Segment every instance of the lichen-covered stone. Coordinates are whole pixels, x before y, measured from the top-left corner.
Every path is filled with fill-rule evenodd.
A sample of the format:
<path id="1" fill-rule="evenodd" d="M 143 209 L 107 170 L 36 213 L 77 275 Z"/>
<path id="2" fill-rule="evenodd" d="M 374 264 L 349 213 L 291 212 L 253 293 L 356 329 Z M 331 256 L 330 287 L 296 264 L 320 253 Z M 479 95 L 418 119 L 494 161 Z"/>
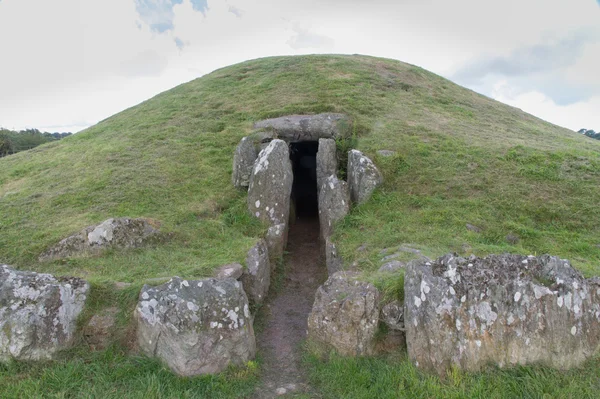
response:
<path id="1" fill-rule="evenodd" d="M 350 210 L 350 195 L 347 183 L 339 179 L 335 176 L 331 174 L 324 182 L 319 192 L 318 207 L 319 219 L 321 232 L 321 236 L 324 240 L 332 234 L 334 225 L 348 214 Z"/>
<path id="2" fill-rule="evenodd" d="M 404 306 L 399 300 L 395 300 L 384 305 L 381 310 L 381 319 L 386 325 L 390 330 L 404 331 Z"/>
<path id="3" fill-rule="evenodd" d="M 6 362 L 12 359 L 21 360 L 50 360 L 57 351 L 68 348 L 72 345 L 78 317 L 83 309 L 89 288 L 89 284 L 83 280 L 76 278 L 56 278 L 52 275 L 31 272 L 17 271 L 6 265 L 0 265 L 0 362 Z"/>
<path id="4" fill-rule="evenodd" d="M 292 115 L 260 121 L 254 124 L 254 128 L 266 130 L 274 132 L 277 138 L 290 142 L 311 141 L 317 141 L 321 138 L 334 138 L 340 135 L 344 128 L 350 127 L 350 120 L 345 114 L 327 113 L 313 115 Z"/>
<path id="5" fill-rule="evenodd" d="M 353 149 L 348 154 L 348 165 L 347 169 L 348 177 L 348 182 L 352 201 L 358 204 L 363 203 L 369 199 L 376 188 L 383 183 L 383 177 L 373 162 L 361 152 Z"/>
<path id="6" fill-rule="evenodd" d="M 218 373 L 226 369 L 230 364 L 241 365 L 254 357 L 256 352 L 256 344 L 248 302 L 241 283 L 231 278 L 227 279 L 186 280 L 175 277 L 165 284 L 155 287 L 144 286 L 140 294 L 139 301 L 134 314 L 137 325 L 137 341 L 140 349 L 149 356 L 160 358 L 176 373 L 182 376 Z"/>
<path id="7" fill-rule="evenodd" d="M 268 250 L 265 240 L 261 240 L 248 251 L 246 259 L 246 268 L 242 276 L 242 281 L 244 285 L 244 289 L 251 302 L 255 304 L 259 304 L 263 302 L 268 292 L 270 284 L 271 269 Z"/>
<path id="8" fill-rule="evenodd" d="M 443 374 L 452 366 L 471 371 L 480 370 L 485 364 L 494 364 L 501 367 L 539 363 L 561 369 L 578 366 L 600 349 L 600 279 L 585 279 L 565 260 L 549 256 L 492 255 L 486 258 L 471 257 L 466 259 L 449 254 L 433 262 L 415 261 L 408 264 L 405 279 L 405 318 L 408 352 L 412 361 L 421 368 Z"/>
<path id="9" fill-rule="evenodd" d="M 336 245 L 329 237 L 326 237 L 324 247 L 325 253 L 326 267 L 328 272 L 328 276 L 332 276 L 337 272 L 343 270 L 343 259 L 338 253 Z"/>
<path id="10" fill-rule="evenodd" d="M 338 164 L 336 142 L 332 139 L 325 139 L 321 138 L 318 142 L 318 151 L 316 156 L 317 170 L 317 189 L 320 191 L 322 184 L 331 176 L 337 176 L 337 170 Z"/>
<path id="11" fill-rule="evenodd" d="M 219 268 L 217 272 L 216 277 L 220 279 L 231 278 L 238 279 L 242 276 L 243 272 L 243 266 L 238 263 L 234 263 L 230 264 L 224 265 Z"/>
<path id="12" fill-rule="evenodd" d="M 288 223 L 290 207 L 290 198 L 293 180 L 293 175 L 288 146 L 284 141 L 276 139 L 270 142 L 266 148 L 262 150 L 254 164 L 250 182 L 247 202 L 250 213 L 261 220 L 265 221 L 271 226 Z"/>
<path id="13" fill-rule="evenodd" d="M 380 309 L 379 304 L 379 292 L 372 284 L 358 280 L 356 273 L 348 272 L 338 272 L 329 278 L 317 291 L 314 304 L 308 319 L 308 336 L 310 340 L 325 349 L 334 349 L 340 354 L 346 356 L 357 356 L 373 354 L 375 349 L 375 336 L 378 326 Z"/>
<path id="14" fill-rule="evenodd" d="M 233 163 L 232 184 L 237 188 L 244 188 L 249 186 L 250 178 L 253 166 L 257 156 L 257 151 L 254 144 L 251 139 L 247 137 L 243 137 L 237 147 L 234 154 Z"/>
<path id="15" fill-rule="evenodd" d="M 119 218 L 115 219 L 111 218 L 98 225 L 88 227 L 76 234 L 64 239 L 40 255 L 39 261 L 45 261 L 83 255 L 93 253 L 97 253 L 108 248 L 136 248 L 156 241 L 160 239 L 161 235 L 158 229 L 154 227 L 149 220 L 141 218 L 134 219 L 130 218 Z"/>
<path id="16" fill-rule="evenodd" d="M 287 232 L 285 224 L 278 224 L 269 228 L 265 236 L 265 240 L 267 245 L 269 256 L 271 260 L 271 272 L 273 272 L 275 268 L 277 260 L 283 257 L 286 241 Z"/>

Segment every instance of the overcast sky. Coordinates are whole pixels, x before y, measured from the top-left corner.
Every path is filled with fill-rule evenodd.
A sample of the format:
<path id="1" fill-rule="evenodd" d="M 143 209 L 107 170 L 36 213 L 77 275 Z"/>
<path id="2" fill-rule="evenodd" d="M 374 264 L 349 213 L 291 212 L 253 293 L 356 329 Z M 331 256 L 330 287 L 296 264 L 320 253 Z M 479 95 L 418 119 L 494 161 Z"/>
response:
<path id="1" fill-rule="evenodd" d="M 600 0 L 372 0 L 368 1 L 328 0 L 0 0 L 0 126 L 16 129 L 32 127 L 47 131 L 78 131 L 174 86 L 228 65 L 264 56 L 318 53 L 364 54 L 396 59 L 418 65 L 486 95 L 562 126 L 576 130 L 583 127 L 600 131 Z"/>

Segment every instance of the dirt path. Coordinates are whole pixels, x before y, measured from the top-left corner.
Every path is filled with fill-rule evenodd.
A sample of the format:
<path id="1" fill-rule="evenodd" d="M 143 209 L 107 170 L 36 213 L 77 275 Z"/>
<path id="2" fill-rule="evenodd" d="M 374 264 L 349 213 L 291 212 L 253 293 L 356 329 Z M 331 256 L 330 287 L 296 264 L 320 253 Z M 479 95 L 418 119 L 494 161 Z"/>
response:
<path id="1" fill-rule="evenodd" d="M 283 393 L 283 389 L 289 394 L 304 392 L 310 392 L 301 363 L 301 345 L 306 337 L 308 315 L 312 307 L 316 290 L 326 279 L 326 270 L 320 259 L 318 219 L 300 219 L 291 228 L 289 234 L 284 280 L 280 289 L 268 299 L 264 308 L 265 313 L 264 328 L 257 338 L 259 353 L 263 360 L 263 382 L 257 393 L 258 398 L 271 398 Z"/>

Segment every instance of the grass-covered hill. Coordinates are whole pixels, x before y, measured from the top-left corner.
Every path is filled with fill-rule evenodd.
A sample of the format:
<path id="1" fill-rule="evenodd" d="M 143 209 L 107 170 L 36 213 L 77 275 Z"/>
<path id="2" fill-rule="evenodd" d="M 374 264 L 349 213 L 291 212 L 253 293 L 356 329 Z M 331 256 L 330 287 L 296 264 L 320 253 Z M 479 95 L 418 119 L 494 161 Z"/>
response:
<path id="1" fill-rule="evenodd" d="M 338 144 L 340 149 L 357 148 L 372 158 L 384 173 L 385 183 L 366 204 L 356 208 L 336 227 L 335 238 L 346 261 L 382 283 L 377 273 L 383 248 L 409 243 L 431 257 L 452 251 L 462 255 L 510 252 L 529 254 L 551 253 L 569 259 L 587 275 L 600 275 L 600 143 L 475 93 L 420 68 L 396 61 L 362 56 L 302 56 L 259 59 L 228 67 L 163 93 L 71 137 L 0 159 L 0 261 L 18 268 L 84 277 L 93 283 L 84 319 L 102 307 L 118 305 L 121 309 L 117 327 L 126 345 L 131 336 L 129 319 L 141 285 L 146 279 L 178 275 L 185 278 L 209 276 L 217 265 L 244 260 L 246 251 L 265 230 L 246 212 L 246 193 L 235 190 L 231 183 L 232 154 L 240 139 L 251 132 L 253 121 L 290 114 L 341 112 L 354 118 L 352 133 Z M 324 397 L 552 397 L 593 397 L 599 389 L 596 359 L 582 369 L 566 373 L 535 367 L 479 374 L 453 373 L 447 382 L 421 374 L 402 353 L 383 359 L 331 359 L 327 362 L 308 356 L 306 365 L 312 385 Z M 90 353 L 84 344 L 50 367 L 24 364 L 0 365 L 0 397 L 250 397 L 260 376 L 255 363 L 213 378 L 178 379 L 152 360 L 125 356 L 128 346 L 119 344 L 105 352 Z M 147 217 L 158 221 L 171 240 L 152 247 L 40 264 L 37 255 L 66 236 L 111 217 Z M 394 278 L 384 287 L 386 294 L 400 294 L 402 280 Z M 115 291 L 111 281 L 132 282 L 131 288 Z M 395 157 L 381 157 L 376 152 L 382 149 L 395 151 Z M 466 228 L 467 223 L 479 227 L 479 233 Z"/>
<path id="2" fill-rule="evenodd" d="M 78 275 L 93 280 L 134 281 L 150 277 L 180 275 L 190 277 L 208 275 L 216 265 L 243 260 L 245 252 L 262 230 L 245 212 L 245 193 L 237 192 L 230 183 L 232 154 L 239 139 L 251 131 L 254 120 L 296 113 L 342 112 L 354 117 L 354 145 L 372 157 L 384 172 L 386 184 L 371 202 L 355 210 L 338 229 L 337 237 L 345 257 L 367 271 L 376 268 L 380 249 L 405 242 L 416 245 L 432 257 L 450 251 L 483 254 L 493 252 L 550 253 L 569 258 L 587 274 L 600 273 L 600 216 L 597 201 L 600 196 L 600 144 L 463 88 L 418 67 L 391 60 L 359 56 L 302 56 L 259 59 L 228 67 L 168 91 L 108 119 L 72 137 L 0 160 L 0 260 L 19 268 Z M 117 216 L 148 217 L 162 222 L 162 229 L 175 234 L 171 242 L 151 249 L 109 253 L 103 256 L 39 265 L 35 259 L 46 247 L 89 225 Z M 380 148 L 398 152 L 394 158 L 382 158 L 375 154 Z M 466 222 L 484 229 L 480 234 L 465 229 Z M 506 242 L 509 233 L 519 238 L 517 245 Z M 367 251 L 355 251 L 365 243 Z"/>

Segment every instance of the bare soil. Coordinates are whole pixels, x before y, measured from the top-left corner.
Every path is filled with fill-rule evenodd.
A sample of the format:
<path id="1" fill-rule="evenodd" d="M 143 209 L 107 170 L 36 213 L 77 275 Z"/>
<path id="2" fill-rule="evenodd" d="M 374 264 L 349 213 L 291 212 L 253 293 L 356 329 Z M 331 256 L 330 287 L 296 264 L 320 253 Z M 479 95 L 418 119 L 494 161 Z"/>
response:
<path id="1" fill-rule="evenodd" d="M 285 273 L 282 284 L 270 297 L 263 308 L 264 328 L 258 336 L 258 349 L 263 362 L 263 382 L 257 393 L 258 398 L 272 398 L 285 391 L 288 396 L 300 393 L 310 394 L 311 391 L 301 364 L 302 346 L 307 334 L 307 319 L 312 307 L 316 290 L 327 278 L 326 269 L 320 257 L 318 218 L 304 218 L 297 221 L 289 230 L 286 261 L 284 269 Z"/>

